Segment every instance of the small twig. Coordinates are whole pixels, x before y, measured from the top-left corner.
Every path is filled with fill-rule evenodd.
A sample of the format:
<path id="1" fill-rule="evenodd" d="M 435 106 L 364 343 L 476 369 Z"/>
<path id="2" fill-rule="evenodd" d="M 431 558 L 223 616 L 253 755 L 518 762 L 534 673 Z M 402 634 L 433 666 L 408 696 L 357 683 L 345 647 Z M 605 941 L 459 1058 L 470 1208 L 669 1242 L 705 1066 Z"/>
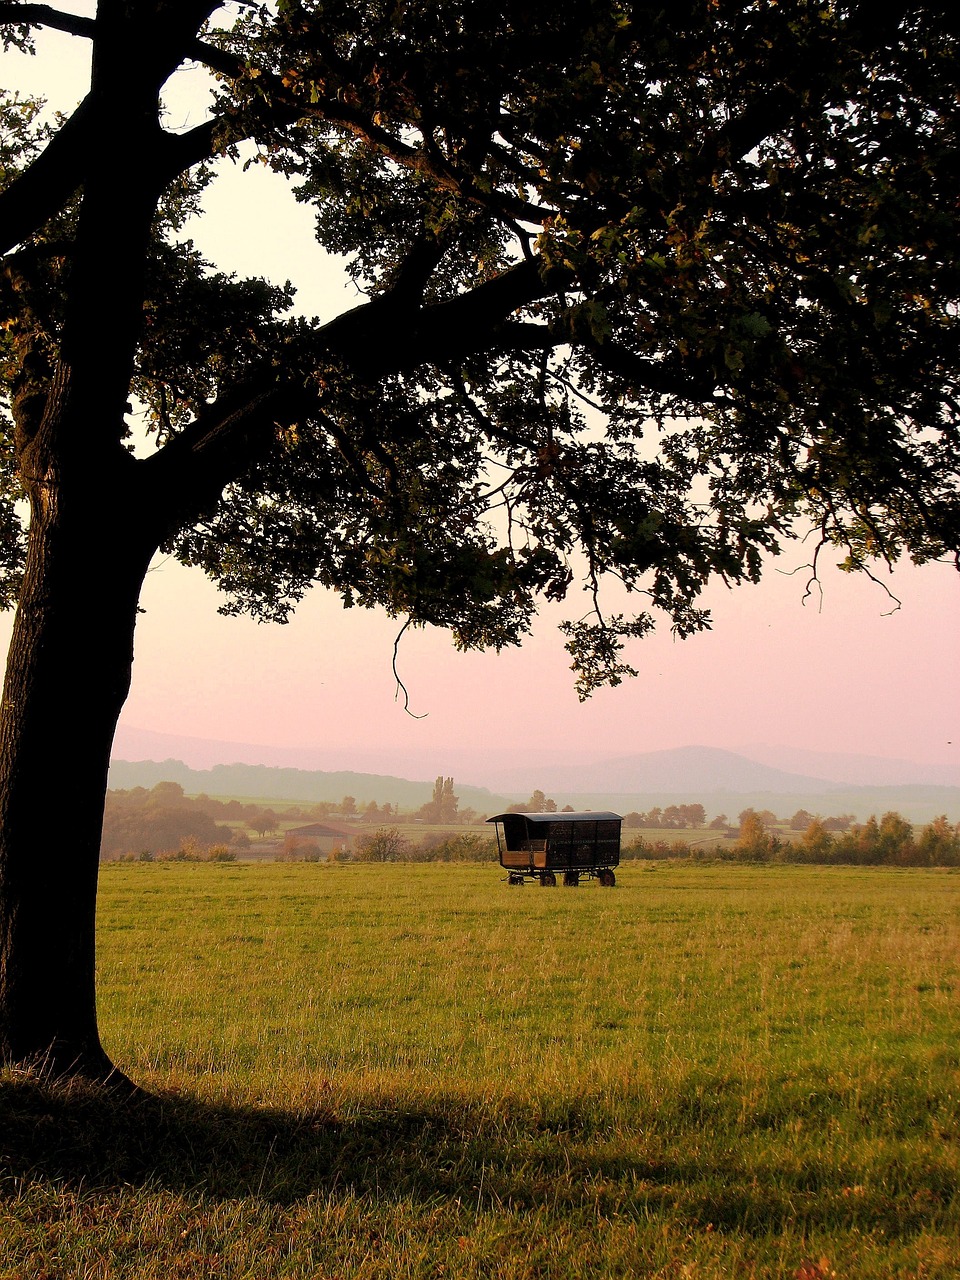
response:
<path id="1" fill-rule="evenodd" d="M 818 564 L 821 551 L 828 542 L 824 523 L 821 527 L 821 537 L 814 551 L 812 562 L 808 567 L 812 573 L 806 584 L 801 602 L 804 606 L 813 593 L 813 589 L 815 585 L 819 598 L 818 613 L 822 613 L 823 603 L 823 590 L 819 575 Z"/>
<path id="2" fill-rule="evenodd" d="M 877 577 L 872 572 L 866 565 L 861 564 L 859 571 L 865 573 L 867 577 L 882 589 L 893 604 L 892 608 L 885 612 L 881 613 L 881 616 L 891 616 L 902 608 L 902 601 L 896 597 L 889 587 Z"/>
<path id="3" fill-rule="evenodd" d="M 393 645 L 392 670 L 396 683 L 395 702 L 402 691 L 404 703 L 403 711 L 414 719 L 426 719 L 429 713 L 418 715 L 410 711 L 410 702 L 409 693 L 398 673 L 397 664 L 400 642 L 404 633 L 412 623 L 412 619 L 408 617 L 396 637 Z"/>

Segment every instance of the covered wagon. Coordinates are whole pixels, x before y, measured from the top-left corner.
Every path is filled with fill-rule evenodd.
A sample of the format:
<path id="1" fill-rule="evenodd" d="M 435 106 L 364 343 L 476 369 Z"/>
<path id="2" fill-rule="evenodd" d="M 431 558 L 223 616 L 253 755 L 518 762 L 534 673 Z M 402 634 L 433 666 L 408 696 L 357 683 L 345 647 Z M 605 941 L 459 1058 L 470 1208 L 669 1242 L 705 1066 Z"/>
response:
<path id="1" fill-rule="evenodd" d="M 495 824 L 500 863 L 508 871 L 508 884 L 519 885 L 530 879 L 537 880 L 541 886 L 554 886 L 561 875 L 565 885 L 576 886 L 582 876 L 597 878 L 602 886 L 615 885 L 614 868 L 619 865 L 622 817 L 613 812 L 588 812 L 554 813 L 502 813 L 486 820 Z"/>

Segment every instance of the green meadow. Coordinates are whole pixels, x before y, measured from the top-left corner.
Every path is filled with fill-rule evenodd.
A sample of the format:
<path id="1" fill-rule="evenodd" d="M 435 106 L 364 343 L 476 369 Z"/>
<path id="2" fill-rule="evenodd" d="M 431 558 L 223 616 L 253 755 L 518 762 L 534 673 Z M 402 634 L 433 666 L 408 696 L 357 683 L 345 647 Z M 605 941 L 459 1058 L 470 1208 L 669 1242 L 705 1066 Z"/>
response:
<path id="1" fill-rule="evenodd" d="M 498 866 L 193 863 L 105 865 L 99 918 L 103 1030 L 112 1057 L 157 1099 L 123 1107 L 83 1090 L 40 1089 L 11 1073 L 0 1077 L 0 1279 L 357 1278 L 794 1277 L 957 1279 L 960 1265 L 960 874 L 948 871 L 625 863 L 615 889 L 507 888 Z"/>

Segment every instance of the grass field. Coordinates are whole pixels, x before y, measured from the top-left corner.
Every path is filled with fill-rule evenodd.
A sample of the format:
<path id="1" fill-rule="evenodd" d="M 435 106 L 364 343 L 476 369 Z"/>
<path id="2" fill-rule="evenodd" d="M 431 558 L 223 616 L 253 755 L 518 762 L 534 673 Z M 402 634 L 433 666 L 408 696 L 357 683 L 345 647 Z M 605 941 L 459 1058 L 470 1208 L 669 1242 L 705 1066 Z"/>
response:
<path id="1" fill-rule="evenodd" d="M 960 873 L 929 871 L 629 863 L 614 889 L 507 889 L 497 867 L 163 863 L 105 866 L 101 910 L 102 1023 L 114 1058 L 161 1100 L 122 1110 L 93 1096 L 41 1091 L 10 1074 L 0 1078 L 0 1278 L 381 1278 L 766 1277 L 955 1280 L 960 1271 Z"/>

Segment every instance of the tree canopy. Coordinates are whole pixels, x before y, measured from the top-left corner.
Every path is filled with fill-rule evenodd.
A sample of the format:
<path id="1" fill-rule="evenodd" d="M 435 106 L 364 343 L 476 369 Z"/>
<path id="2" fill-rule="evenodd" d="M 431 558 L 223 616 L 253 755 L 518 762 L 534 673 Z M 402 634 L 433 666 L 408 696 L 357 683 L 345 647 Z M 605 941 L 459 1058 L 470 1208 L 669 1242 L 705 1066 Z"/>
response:
<path id="1" fill-rule="evenodd" d="M 446 627 L 463 648 L 517 643 L 542 600 L 569 600 L 566 638 L 582 696 L 631 672 L 623 648 L 663 614 L 680 637 L 710 625 L 699 598 L 708 580 L 756 581 L 765 558 L 812 526 L 824 546 L 854 570 L 907 555 L 920 562 L 960 550 L 958 468 L 958 29 L 941 4 L 795 0 L 678 0 L 670 6 L 614 0 L 508 0 L 494 7 L 465 0 L 99 0 L 91 17 L 24 0 L 0 0 L 0 38 L 24 50 L 44 25 L 66 33 L 91 64 L 89 92 L 69 115 L 51 118 L 32 96 L 0 95 L 0 440 L 0 602 L 17 606 L 0 715 L 0 1060 L 103 1079 L 113 1071 L 96 1029 L 94 932 L 97 867 L 110 746 L 130 679 L 141 582 L 158 547 L 207 572 L 225 589 L 226 609 L 282 621 L 313 582 L 408 622 Z M 206 187 L 229 162 L 270 165 L 314 214 L 319 249 L 344 257 L 362 300 L 326 324 L 293 311 L 294 288 L 217 271 L 188 238 Z M 186 64 L 207 69 L 213 90 L 206 118 L 178 130 L 165 109 L 166 86 Z M 71 847 L 38 858 L 34 817 L 54 774 L 73 822 Z M 601 594 L 605 581 L 639 600 L 633 611 Z"/>
<path id="2" fill-rule="evenodd" d="M 485 12 L 467 3 L 282 2 L 278 6 L 101 2 L 96 23 L 28 3 L 0 4 L 7 41 L 28 42 L 33 24 L 56 25 L 96 44 L 92 91 L 69 119 L 44 124 L 31 102 L 7 99 L 3 119 L 4 372 L 17 426 L 3 433 L 4 496 L 27 492 L 64 442 L 43 438 L 45 398 L 74 348 L 91 365 L 89 423 L 70 444 L 91 467 L 125 444 L 132 397 L 147 407 L 154 450 L 125 469 L 151 482 L 157 540 L 220 581 L 230 608 L 281 620 L 313 581 L 337 589 L 348 604 L 382 605 L 397 616 L 450 628 L 460 646 L 512 644 L 527 630 L 539 597 L 561 598 L 582 581 L 566 631 L 582 693 L 623 676 L 622 639 L 646 633 L 661 610 L 681 636 L 710 624 L 697 599 L 707 579 L 756 580 L 762 559 L 812 523 L 852 569 L 906 552 L 917 561 L 957 551 L 957 42 L 953 23 L 937 5 L 788 4 L 690 1 L 671 8 L 595 0 L 511 3 Z M 366 301 L 326 326 L 288 315 L 293 291 L 212 270 L 185 236 L 221 157 L 250 156 L 250 145 L 315 211 L 319 246 L 344 256 Z M 178 135 L 164 129 L 161 87 L 185 58 L 205 64 L 216 79 L 208 120 Z M 2 515 L 6 599 L 15 600 L 23 544 L 9 502 Z M 634 616 L 606 615 L 598 587 L 609 574 L 643 599 Z"/>

